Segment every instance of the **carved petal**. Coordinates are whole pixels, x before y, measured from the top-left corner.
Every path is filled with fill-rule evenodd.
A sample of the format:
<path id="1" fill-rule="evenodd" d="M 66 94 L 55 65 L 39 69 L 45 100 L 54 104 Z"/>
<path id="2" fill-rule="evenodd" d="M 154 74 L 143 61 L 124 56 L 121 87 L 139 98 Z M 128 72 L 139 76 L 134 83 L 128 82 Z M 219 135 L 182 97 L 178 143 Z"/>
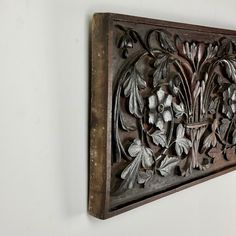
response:
<path id="1" fill-rule="evenodd" d="M 165 94 L 164 90 L 161 88 L 157 91 L 158 102 L 161 103 L 162 103 L 164 98 Z"/>
<path id="2" fill-rule="evenodd" d="M 157 106 L 157 99 L 155 95 L 153 95 L 148 98 L 149 102 L 149 109 L 151 110 L 156 108 Z"/>
<path id="3" fill-rule="evenodd" d="M 157 127 L 161 130 L 165 129 L 164 128 L 164 123 L 163 119 L 159 118 L 156 123 L 156 127 Z"/>
<path id="4" fill-rule="evenodd" d="M 155 124 L 157 119 L 157 115 L 156 112 L 149 112 L 149 123 L 151 124 Z"/>
<path id="5" fill-rule="evenodd" d="M 169 94 L 166 98 L 164 105 L 166 107 L 170 107 L 172 102 L 172 96 L 170 95 Z"/>
<path id="6" fill-rule="evenodd" d="M 165 122 L 171 121 L 172 120 L 172 116 L 170 111 L 169 110 L 165 110 L 163 113 L 163 118 Z"/>

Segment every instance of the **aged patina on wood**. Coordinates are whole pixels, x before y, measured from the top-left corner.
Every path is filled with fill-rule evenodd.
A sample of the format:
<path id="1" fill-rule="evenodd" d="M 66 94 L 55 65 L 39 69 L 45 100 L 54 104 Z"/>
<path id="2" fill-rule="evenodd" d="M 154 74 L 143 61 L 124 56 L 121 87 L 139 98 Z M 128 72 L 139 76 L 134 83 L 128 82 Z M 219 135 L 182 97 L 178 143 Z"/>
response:
<path id="1" fill-rule="evenodd" d="M 108 13 L 94 14 L 92 25 L 91 90 L 90 153 L 89 200 L 89 212 L 98 218 L 105 219 L 138 206 L 233 170 L 236 165 L 235 145 L 236 141 L 236 32 L 227 30 L 170 22 L 149 19 Z"/>

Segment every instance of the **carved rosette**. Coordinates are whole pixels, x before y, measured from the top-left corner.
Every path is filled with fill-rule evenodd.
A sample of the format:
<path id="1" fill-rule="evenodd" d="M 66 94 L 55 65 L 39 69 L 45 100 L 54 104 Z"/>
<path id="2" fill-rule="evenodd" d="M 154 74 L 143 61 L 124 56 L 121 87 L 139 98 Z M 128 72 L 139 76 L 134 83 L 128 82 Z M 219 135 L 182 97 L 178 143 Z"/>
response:
<path id="1" fill-rule="evenodd" d="M 117 25 L 119 41 L 117 46 L 120 50 L 124 63 L 122 72 L 117 75 L 117 84 L 114 95 L 113 126 L 114 159 L 112 163 L 124 162 L 120 177 L 122 181 L 117 192 L 123 192 L 136 186 L 143 187 L 156 175 L 166 178 L 170 176 L 178 175 L 183 177 L 191 175 L 193 170 L 205 171 L 220 160 L 228 161 L 234 158 L 236 138 L 236 44 L 225 37 L 213 42 L 184 41 L 179 35 L 173 35 L 167 31 L 156 29 L 147 32 L 145 40 L 133 29 Z M 133 50 L 134 44 L 140 44 L 142 48 L 138 53 Z"/>

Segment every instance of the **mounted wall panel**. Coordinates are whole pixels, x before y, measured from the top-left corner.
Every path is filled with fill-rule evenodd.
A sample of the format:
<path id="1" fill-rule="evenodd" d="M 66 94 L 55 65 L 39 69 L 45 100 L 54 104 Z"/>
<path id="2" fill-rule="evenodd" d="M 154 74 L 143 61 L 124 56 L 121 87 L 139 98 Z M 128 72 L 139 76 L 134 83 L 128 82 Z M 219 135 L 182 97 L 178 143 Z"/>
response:
<path id="1" fill-rule="evenodd" d="M 226 30 L 122 15 L 106 13 L 94 14 L 92 25 L 91 86 L 90 154 L 89 199 L 89 212 L 98 218 L 105 219 L 128 210 L 230 171 L 235 170 L 236 162 L 235 148 L 236 140 L 236 31 Z"/>

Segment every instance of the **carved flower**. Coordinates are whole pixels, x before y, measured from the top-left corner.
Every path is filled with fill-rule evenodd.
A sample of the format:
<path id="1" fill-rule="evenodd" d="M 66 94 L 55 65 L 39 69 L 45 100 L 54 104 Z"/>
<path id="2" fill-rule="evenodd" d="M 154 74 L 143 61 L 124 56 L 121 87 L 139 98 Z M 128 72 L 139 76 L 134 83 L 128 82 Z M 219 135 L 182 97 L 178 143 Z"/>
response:
<path id="1" fill-rule="evenodd" d="M 171 111 L 170 112 L 172 100 L 172 96 L 165 93 L 165 92 L 161 87 L 155 94 L 149 97 L 149 123 L 155 125 L 162 130 L 165 122 L 171 121 L 173 117 Z"/>
<path id="2" fill-rule="evenodd" d="M 224 103 L 223 105 L 222 112 L 227 115 L 227 116 L 230 120 L 236 112 L 236 89 L 234 85 L 231 85 L 228 89 L 223 92 Z"/>

